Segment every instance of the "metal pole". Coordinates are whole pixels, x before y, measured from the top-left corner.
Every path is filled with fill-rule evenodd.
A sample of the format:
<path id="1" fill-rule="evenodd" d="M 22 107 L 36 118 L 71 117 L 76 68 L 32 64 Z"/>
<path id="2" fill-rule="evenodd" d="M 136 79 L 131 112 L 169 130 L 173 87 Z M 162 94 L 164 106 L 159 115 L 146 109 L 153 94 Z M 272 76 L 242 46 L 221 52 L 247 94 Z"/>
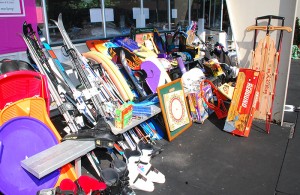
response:
<path id="1" fill-rule="evenodd" d="M 168 29 L 170 32 L 171 28 L 171 5 L 170 0 L 168 0 Z"/>
<path id="2" fill-rule="evenodd" d="M 216 0 L 214 0 L 214 7 L 213 20 L 213 28 L 215 26 L 215 22 L 216 8 Z"/>
<path id="3" fill-rule="evenodd" d="M 140 12 L 142 16 L 144 13 L 144 11 L 143 0 L 140 0 L 140 7 L 141 11 Z"/>
<path id="4" fill-rule="evenodd" d="M 156 0 L 156 22 L 158 23 L 159 22 L 158 11 L 159 10 L 158 7 L 159 3 L 158 0 Z"/>
<path id="5" fill-rule="evenodd" d="M 221 0 L 221 10 L 220 23 L 220 31 L 222 31 L 223 17 L 223 0 Z M 225 30 L 226 30 L 226 29 L 225 28 Z"/>
<path id="6" fill-rule="evenodd" d="M 207 0 L 203 0 L 203 14 L 202 18 L 206 19 L 205 18 L 205 1 Z"/>
<path id="7" fill-rule="evenodd" d="M 188 0 L 188 25 L 192 24 L 191 23 L 191 0 Z"/>
<path id="8" fill-rule="evenodd" d="M 209 7 L 209 13 L 208 24 L 209 22 L 208 27 L 210 27 L 211 19 L 211 0 L 210 0 Z"/>
<path id="9" fill-rule="evenodd" d="M 47 0 L 42 0 L 41 3 L 43 11 L 44 27 L 45 36 L 48 43 L 50 44 L 49 28 L 48 21 L 47 11 L 46 7 L 46 3 L 45 1 Z"/>
<path id="10" fill-rule="evenodd" d="M 102 16 L 102 26 L 104 37 L 105 39 L 107 36 L 106 28 L 106 24 L 105 9 L 105 5 L 104 0 L 101 0 L 101 4 Z"/>

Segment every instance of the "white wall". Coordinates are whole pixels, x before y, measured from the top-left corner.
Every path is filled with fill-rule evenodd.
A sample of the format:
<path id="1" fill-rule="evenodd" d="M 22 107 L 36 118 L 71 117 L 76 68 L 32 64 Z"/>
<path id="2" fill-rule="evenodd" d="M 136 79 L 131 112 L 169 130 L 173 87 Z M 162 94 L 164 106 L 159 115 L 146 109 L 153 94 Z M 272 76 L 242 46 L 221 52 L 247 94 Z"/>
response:
<path id="1" fill-rule="evenodd" d="M 268 15 L 273 15 L 285 17 L 285 26 L 289 26 L 294 29 L 296 10 L 298 4 L 298 0 L 226 0 L 234 38 L 235 38 L 238 48 L 237 50 L 239 62 L 241 67 L 249 67 L 251 58 L 251 53 L 253 46 L 254 31 L 246 32 L 247 27 L 255 24 L 256 17 Z M 293 37 L 293 32 L 291 33 L 284 32 L 282 43 L 281 56 L 279 64 L 279 73 L 277 81 L 276 91 L 273 110 L 273 118 L 278 122 L 283 122 L 283 112 L 286 96 L 290 67 L 290 63 L 291 49 Z M 265 32 L 261 31 L 256 39 L 259 40 L 265 36 Z M 278 37 L 279 33 L 273 32 L 270 36 L 274 39 Z M 279 25 L 277 24 L 273 22 L 272 25 Z"/>

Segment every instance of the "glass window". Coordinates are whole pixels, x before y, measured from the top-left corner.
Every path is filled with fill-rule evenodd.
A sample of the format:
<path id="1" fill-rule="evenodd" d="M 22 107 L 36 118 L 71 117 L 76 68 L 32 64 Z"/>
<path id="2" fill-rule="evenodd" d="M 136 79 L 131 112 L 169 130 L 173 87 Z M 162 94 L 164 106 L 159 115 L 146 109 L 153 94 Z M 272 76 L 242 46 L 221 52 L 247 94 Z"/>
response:
<path id="1" fill-rule="evenodd" d="M 150 18 L 146 19 L 146 27 L 153 28 L 155 28 L 159 30 L 168 30 L 168 1 L 166 0 L 146 0 L 148 1 L 144 1 L 144 8 L 150 9 L 149 10 L 149 17 Z"/>
<path id="2" fill-rule="evenodd" d="M 57 27 L 50 20 L 52 19 L 57 20 L 58 14 L 62 12 L 64 25 L 69 35 L 72 40 L 78 42 L 90 39 L 96 39 L 105 38 L 102 26 L 101 4 L 101 0 L 46 0 L 46 4 L 49 24 L 50 43 L 61 43 L 62 39 Z M 132 10 L 140 11 L 141 4 L 140 0 L 105 0 L 106 24 L 106 34 L 108 38 L 125 35 L 129 35 L 131 27 L 136 26 L 137 23 L 136 18 L 139 14 Z M 190 0 L 191 4 L 191 20 L 196 21 L 200 18 L 205 18 L 205 27 L 214 30 L 220 30 L 222 23 L 222 30 L 227 32 L 230 27 L 228 15 L 226 7 L 226 1 L 222 0 Z M 144 0 L 143 5 L 146 14 L 145 27 L 157 28 L 159 30 L 168 30 L 168 0 Z M 171 6 L 171 29 L 174 30 L 179 26 L 183 29 L 188 25 L 189 12 L 188 11 L 188 1 L 176 0 L 170 0 Z M 224 5 L 224 13 L 221 18 L 222 1 Z"/>
<path id="3" fill-rule="evenodd" d="M 222 0 L 211 0 L 210 13 L 211 13 L 210 16 L 210 28 L 213 30 L 220 30 L 221 26 L 221 18 L 222 20 L 221 16 L 222 4 Z"/>
<path id="4" fill-rule="evenodd" d="M 171 16 L 172 26 L 171 25 L 172 30 L 176 29 L 177 27 L 186 28 L 184 27 L 188 26 L 188 1 L 176 0 L 171 0 L 171 10 L 172 8 L 171 14 L 172 12 Z M 173 12 L 177 14 L 174 16 Z"/>
<path id="5" fill-rule="evenodd" d="M 224 31 L 228 33 L 230 30 L 230 24 L 226 2 L 225 0 L 192 0 L 191 11 L 191 20 L 196 21 L 200 18 L 205 18 L 205 28 L 220 31 L 220 30 Z M 222 10 L 222 2 L 223 4 L 223 13 Z"/>
<path id="6" fill-rule="evenodd" d="M 101 34 L 101 23 L 99 22 L 92 23 L 90 16 L 90 8 L 99 8 L 100 0 L 73 0 L 69 1 L 65 0 L 48 0 L 46 4 L 47 4 L 47 10 L 49 22 L 49 31 L 51 43 L 59 42 L 63 41 L 62 40 L 61 36 L 57 28 L 54 24 L 50 19 L 57 20 L 59 14 L 62 13 L 63 22 L 66 30 L 71 39 L 85 39 L 95 37 Z"/>
<path id="7" fill-rule="evenodd" d="M 106 23 L 107 31 L 107 37 L 115 36 L 120 35 L 128 35 L 130 32 L 130 28 L 136 24 L 136 21 L 133 16 L 133 8 L 139 8 L 140 6 L 140 1 L 138 0 L 105 0 L 105 7 L 108 8 L 112 8 L 114 13 L 114 21 L 108 22 Z M 117 30 L 119 32 L 118 34 L 113 30 Z"/>
<path id="8" fill-rule="evenodd" d="M 203 9 L 203 8 L 205 4 L 205 0 L 193 0 L 191 5 L 191 20 L 194 21 L 198 21 L 198 19 L 203 18 L 204 18 L 204 13 L 205 9 Z"/>
<path id="9" fill-rule="evenodd" d="M 229 16 L 227 6 L 226 1 L 224 1 L 223 12 L 222 30 L 226 32 L 229 37 L 230 39 L 232 35 L 231 29 Z"/>
<path id="10" fill-rule="evenodd" d="M 64 25 L 68 34 L 72 40 L 80 41 L 90 39 L 95 39 L 104 38 L 104 34 L 102 26 L 101 5 L 101 0 L 71 0 L 73 1 L 65 0 L 47 0 L 47 6 L 48 20 L 52 19 L 57 20 L 59 13 L 62 13 Z M 130 31 L 130 27 L 135 25 L 135 21 L 133 18 L 133 14 L 132 7 L 140 7 L 140 1 L 136 0 L 135 1 L 121 0 L 105 0 L 106 32 L 107 37 L 113 37 L 123 35 L 128 35 Z M 51 43 L 61 42 L 62 40 L 61 36 L 56 27 L 50 20 L 49 22 L 49 31 Z"/>
<path id="11" fill-rule="evenodd" d="M 198 21 L 198 19 L 203 18 L 205 18 L 205 22 L 204 25 L 207 29 L 209 26 L 208 20 L 209 18 L 209 4 L 210 0 L 192 0 L 191 3 L 191 20 L 194 21 Z"/>

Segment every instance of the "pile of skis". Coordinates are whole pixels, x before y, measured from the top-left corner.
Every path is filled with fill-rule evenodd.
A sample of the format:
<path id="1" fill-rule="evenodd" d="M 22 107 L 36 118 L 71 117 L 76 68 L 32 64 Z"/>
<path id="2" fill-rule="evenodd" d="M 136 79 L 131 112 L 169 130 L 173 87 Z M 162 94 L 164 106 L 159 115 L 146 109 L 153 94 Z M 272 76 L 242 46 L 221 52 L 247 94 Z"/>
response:
<path id="1" fill-rule="evenodd" d="M 127 160 L 129 172 L 124 175 L 126 179 L 118 185 L 123 187 L 118 193 L 135 194 L 128 186 L 137 189 L 145 189 L 148 191 L 154 191 L 154 186 L 151 180 L 147 180 L 147 178 L 157 179 L 161 178 L 158 182 L 163 183 L 165 179 L 163 174 L 153 168 L 150 163 L 150 157 L 143 164 L 139 164 L 140 161 L 134 161 L 128 160 L 133 156 L 138 159 L 142 157 L 142 149 L 138 150 L 138 145 L 147 144 L 146 151 L 148 157 L 159 150 L 153 148 L 154 140 L 162 138 L 156 133 L 157 125 L 153 126 L 154 120 L 149 120 L 123 134 L 123 138 L 112 133 L 109 121 L 113 120 L 115 109 L 124 103 L 117 89 L 112 80 L 101 66 L 101 64 L 93 64 L 86 59 L 77 49 L 71 41 L 65 29 L 60 15 L 57 21 L 53 21 L 60 31 L 63 38 L 64 45 L 62 48 L 64 55 L 68 56 L 72 63 L 74 72 L 76 73 L 80 84 L 76 86 L 67 73 L 64 67 L 60 62 L 51 47 L 46 41 L 39 29 L 37 29 L 38 35 L 33 29 L 31 24 L 24 23 L 22 36 L 28 48 L 29 55 L 36 65 L 36 70 L 45 75 L 48 81 L 48 86 L 51 96 L 55 103 L 66 124 L 64 129 L 66 136 L 62 139 L 88 139 L 101 140 L 101 144 L 96 146 L 107 148 L 110 154 L 114 155 L 114 148 Z M 95 159 L 88 154 L 90 162 L 95 165 Z M 111 179 L 107 179 L 107 185 L 111 183 Z M 142 171 L 147 170 L 148 177 Z M 132 154 L 127 151 L 137 151 Z M 147 167 L 138 169 L 142 165 Z M 98 169 L 97 165 L 93 168 Z"/>
<path id="2" fill-rule="evenodd" d="M 25 22 L 23 26 L 23 32 L 22 36 L 28 48 L 30 55 L 37 67 L 38 71 L 39 71 L 46 76 L 49 82 L 49 89 L 53 99 L 64 118 L 67 125 L 64 130 L 67 134 L 77 132 L 81 129 L 90 128 L 110 128 L 109 126 L 105 125 L 107 120 L 113 120 L 115 113 L 114 114 L 115 109 L 124 103 L 124 102 L 112 80 L 102 67 L 101 64 L 92 64 L 78 51 L 71 41 L 63 25 L 61 15 L 60 15 L 57 21 L 53 21 L 57 26 L 61 33 L 65 45 L 62 46 L 63 52 L 70 60 L 81 84 L 79 86 L 75 86 L 65 69 L 56 56 L 50 45 L 47 43 L 40 30 L 38 29 L 39 36 L 37 36 L 31 25 Z"/>

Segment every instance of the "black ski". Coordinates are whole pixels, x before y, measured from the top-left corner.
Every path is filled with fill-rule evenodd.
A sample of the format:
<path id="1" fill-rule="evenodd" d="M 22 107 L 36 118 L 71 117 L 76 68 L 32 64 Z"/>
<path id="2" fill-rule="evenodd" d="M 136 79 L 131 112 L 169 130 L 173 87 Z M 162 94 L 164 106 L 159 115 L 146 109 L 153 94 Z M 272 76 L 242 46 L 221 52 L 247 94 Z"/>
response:
<path id="1" fill-rule="evenodd" d="M 31 25 L 24 22 L 23 27 L 23 32 L 22 37 L 25 42 L 26 45 L 32 58 L 36 64 L 40 72 L 45 75 L 48 81 L 48 84 L 50 92 L 53 98 L 56 103 L 58 109 L 63 116 L 66 121 L 67 125 L 68 123 L 68 128 L 63 129 L 67 133 L 73 132 L 77 132 L 78 128 L 75 123 L 73 118 L 68 111 L 68 109 L 66 105 L 62 100 L 59 93 L 58 94 L 59 87 L 61 87 L 58 83 L 54 83 L 57 84 L 55 87 L 53 82 L 57 81 L 53 74 L 52 72 L 51 74 L 51 68 L 44 53 L 39 44 Z"/>
<path id="2" fill-rule="evenodd" d="M 65 70 L 63 66 L 57 58 L 56 54 L 54 52 L 51 47 L 46 41 L 46 40 L 42 35 L 42 34 L 38 29 L 40 39 L 49 56 L 53 59 L 54 64 L 56 67 L 56 68 L 72 92 L 73 94 L 73 96 L 76 101 L 75 101 L 72 99 L 67 99 L 75 105 L 79 112 L 83 114 L 95 127 L 96 123 L 96 122 L 92 114 L 88 108 L 82 96 L 82 92 L 78 91 L 72 82 Z"/>
<path id="3" fill-rule="evenodd" d="M 86 89 L 86 91 L 84 91 L 85 96 L 91 95 L 90 96 L 90 97 L 96 109 L 99 113 L 104 118 L 108 117 L 104 108 L 105 107 L 104 103 L 107 102 L 105 98 L 101 95 L 100 91 L 99 80 L 98 76 L 95 73 L 91 68 L 87 60 L 81 54 L 76 48 L 71 41 L 64 27 L 62 20 L 62 16 L 63 15 L 59 14 L 58 21 L 52 20 L 58 28 L 61 33 L 61 34 L 66 45 L 64 47 L 66 52 L 69 56 L 82 82 Z"/>

